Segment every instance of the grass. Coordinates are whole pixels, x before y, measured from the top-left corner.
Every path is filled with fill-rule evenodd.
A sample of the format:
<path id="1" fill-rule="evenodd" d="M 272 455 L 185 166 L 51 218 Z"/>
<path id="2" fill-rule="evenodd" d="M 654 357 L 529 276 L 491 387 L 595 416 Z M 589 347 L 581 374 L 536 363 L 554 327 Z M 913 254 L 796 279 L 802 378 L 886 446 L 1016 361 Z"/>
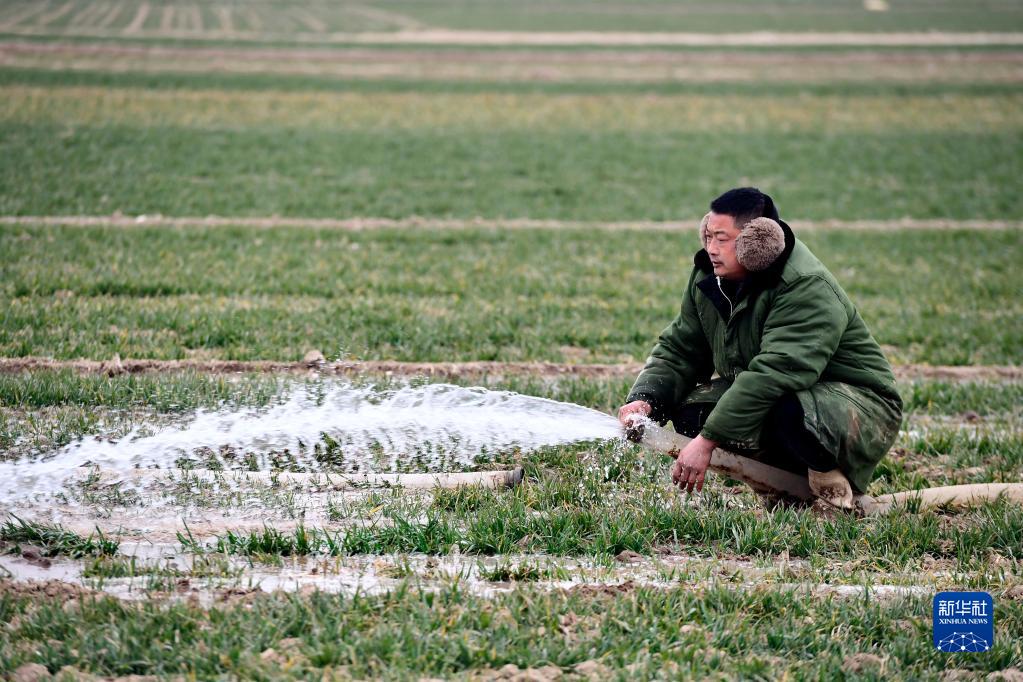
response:
<path id="1" fill-rule="evenodd" d="M 556 579 L 566 580 L 570 577 L 566 571 L 549 566 L 543 566 L 537 563 L 524 562 L 520 563 L 502 562 L 490 567 L 481 566 L 478 573 L 481 579 L 494 582 L 531 582 Z"/>
<path id="2" fill-rule="evenodd" d="M 1023 121 L 1016 112 L 1023 104 L 1023 97 L 1016 93 L 987 96 L 941 93 L 932 95 L 820 96 L 804 98 L 799 107 L 792 107 L 789 96 L 760 95 L 752 108 L 747 94 L 664 96 L 649 94 L 641 100 L 629 95 L 609 94 L 589 95 L 521 93 L 449 94 L 440 99 L 427 93 L 294 93 L 275 91 L 174 91 L 100 87 L 8 87 L 1 116 L 10 123 L 59 125 L 69 127 L 122 126 L 146 122 L 153 125 L 200 130 L 264 128 L 307 129 L 324 131 L 437 130 L 456 128 L 468 132 L 529 129 L 539 132 L 590 129 L 612 132 L 711 133 L 727 130 L 738 133 L 796 130 L 806 133 L 864 133 L 878 130 L 928 132 L 993 133 L 1018 131 Z"/>
<path id="3" fill-rule="evenodd" d="M 298 388 L 314 392 L 324 390 L 331 378 L 262 374 L 222 375 L 189 371 L 165 373 L 107 376 L 76 373 L 70 370 L 40 370 L 20 373 L 0 373 L 0 407 L 37 411 L 60 407 L 85 411 L 100 409 L 114 411 L 146 408 L 148 417 L 161 412 L 171 414 L 224 406 L 245 407 L 265 407 L 285 399 Z M 1023 382 L 956 382 L 919 380 L 899 383 L 899 390 L 907 413 L 923 415 L 959 415 L 971 411 L 983 416 L 1014 415 L 1023 400 Z M 610 378 L 560 377 L 555 380 L 527 376 L 499 378 L 478 377 L 452 378 L 446 381 L 461 385 L 477 385 L 578 404 L 613 414 L 629 390 L 633 377 Z M 357 386 L 372 385 L 383 391 L 408 383 L 429 383 L 426 377 L 395 378 L 378 374 L 348 379 Z"/>
<path id="4" fill-rule="evenodd" d="M 823 3 L 813 0 L 777 5 L 766 11 L 748 11 L 757 4 L 744 1 L 713 5 L 697 3 L 668 3 L 658 0 L 625 4 L 605 2 L 565 2 L 556 4 L 535 0 L 508 5 L 487 3 L 469 3 L 440 0 L 425 3 L 396 0 L 377 4 L 382 7 L 402 12 L 428 24 L 470 30 L 571 31 L 717 31 L 726 25 L 731 32 L 752 31 L 806 31 L 853 30 L 876 32 L 896 30 L 991 30 L 1018 30 L 1009 27 L 1023 25 L 1023 17 L 1016 6 L 1000 6 L 983 17 L 947 0 L 929 3 L 918 0 L 895 6 L 888 12 L 866 12 L 860 2 L 848 0 L 838 3 Z"/>
<path id="5" fill-rule="evenodd" d="M 106 70 L 100 67 L 65 70 L 58 63 L 33 66 L 0 66 L 0 86 L 63 88 L 70 87 L 99 87 L 153 91 L 212 91 L 218 93 L 254 91 L 330 93 L 416 93 L 443 97 L 452 94 L 502 93 L 506 94 L 591 95 L 656 95 L 667 96 L 720 94 L 723 85 L 719 82 L 701 80 L 651 80 L 647 82 L 613 81 L 569 78 L 553 82 L 520 80 L 419 78 L 413 79 L 396 76 L 383 79 L 360 78 L 326 74 L 234 73 L 211 71 L 188 72 L 171 70 L 149 73 L 142 71 Z M 727 84 L 729 94 L 748 97 L 771 96 L 886 96 L 893 97 L 933 95 L 936 91 L 955 96 L 998 97 L 1018 93 L 1017 86 L 990 77 L 990 73 L 976 72 L 972 80 L 952 78 L 945 72 L 932 73 L 925 78 L 908 80 L 890 78 L 883 72 L 864 80 L 848 78 L 836 81 L 818 74 L 803 80 L 738 80 Z M 999 48 L 936 51 L 937 56 L 999 52 Z M 448 58 L 455 62 L 471 58 L 472 52 L 448 51 Z M 907 48 L 891 51 L 892 56 L 916 50 Z M 430 48 L 424 48 L 423 59 L 432 56 Z M 753 51 L 750 62 L 759 52 Z M 852 58 L 857 52 L 847 51 Z M 797 56 L 804 51 L 793 50 Z"/>
<path id="6" fill-rule="evenodd" d="M 270 526 L 248 533 L 227 532 L 205 547 L 215 553 L 254 556 L 392 554 L 399 553 L 503 555 L 520 551 L 557 556 L 614 556 L 626 550 L 648 555 L 659 549 L 699 556 L 787 556 L 832 561 L 855 560 L 880 570 L 901 570 L 918 564 L 927 557 L 951 561 L 962 570 L 980 571 L 996 555 L 1016 566 L 1023 560 L 1023 511 L 1010 504 L 996 504 L 956 516 L 891 514 L 861 521 L 849 516 L 827 521 L 808 511 L 780 510 L 768 515 L 753 511 L 750 498 L 719 490 L 706 493 L 697 503 L 664 491 L 665 460 L 641 463 L 635 452 L 621 455 L 613 448 L 580 453 L 578 449 L 560 448 L 527 463 L 535 473 L 527 485 L 511 494 L 476 489 L 459 493 L 472 498 L 452 501 L 450 493 L 442 493 L 432 505 L 397 501 L 398 511 L 383 510 L 392 522 L 385 525 L 357 523 L 341 530 L 299 527 L 294 531 L 280 531 Z M 890 489 L 891 470 L 907 464 L 898 460 L 888 466 L 876 488 Z M 193 540 L 184 545 L 199 550 Z"/>
<path id="7" fill-rule="evenodd" d="M 673 318 L 695 245 L 695 229 L 680 224 L 680 234 L 619 232 L 599 234 L 579 229 L 538 231 L 458 230 L 384 230 L 356 233 L 314 229 L 0 227 L 0 355 L 109 358 L 116 352 L 123 357 L 299 360 L 309 348 L 319 348 L 329 357 L 423 361 L 474 360 L 620 362 L 644 358 L 659 332 Z M 893 361 L 941 364 L 1012 364 L 1021 354 L 1020 302 L 1010 273 L 1023 238 L 1017 230 L 994 231 L 808 232 L 802 237 L 841 281 Z M 557 259 L 536 260 L 536 253 L 559 254 Z"/>
<path id="8" fill-rule="evenodd" d="M 1023 25 L 1023 14 L 1013 3 L 999 3 L 977 13 L 950 0 L 901 2 L 882 12 L 869 12 L 856 0 L 831 3 L 809 0 L 775 5 L 766 10 L 752 11 L 749 0 L 714 5 L 705 3 L 668 3 L 658 0 L 622 4 L 606 1 L 553 3 L 534 0 L 507 5 L 487 2 L 380 0 L 369 0 L 357 6 L 316 2 L 295 5 L 281 2 L 234 3 L 219 1 L 188 8 L 171 8 L 168 16 L 160 5 L 134 28 L 149 36 L 175 32 L 224 40 L 226 32 L 242 32 L 233 39 L 260 39 L 295 40 L 338 32 L 387 31 L 414 28 L 520 31 L 646 31 L 717 32 L 725 25 L 733 32 L 768 31 L 1014 31 Z M 49 35 L 68 33 L 124 35 L 128 26 L 138 20 L 139 0 L 119 3 L 121 11 L 90 13 L 88 1 L 79 0 L 66 12 L 52 12 L 64 3 L 53 3 L 32 14 L 22 15 L 29 3 L 24 0 L 9 2 L 0 17 L 9 30 L 30 29 Z M 218 11 L 231 10 L 226 21 Z"/>
<path id="9" fill-rule="evenodd" d="M 155 591 L 172 592 L 189 586 L 192 580 L 210 579 L 215 581 L 232 580 L 240 581 L 244 568 L 232 566 L 227 558 L 214 555 L 206 555 L 192 558 L 190 566 L 182 568 L 172 561 L 160 562 L 145 561 L 133 556 L 119 556 L 103 556 L 84 562 L 82 573 L 83 582 L 95 589 L 101 589 L 112 581 L 127 581 L 133 590 L 138 587 L 148 594 Z"/>
<path id="10" fill-rule="evenodd" d="M 158 412 L 169 413 L 226 405 L 263 407 L 272 403 L 289 383 L 287 378 L 270 374 L 252 374 L 241 377 L 229 375 L 214 375 L 187 371 L 168 377 L 156 375 L 122 375 L 115 377 L 76 375 L 68 371 L 51 372 L 28 372 L 18 375 L 0 375 L 0 405 L 25 409 L 59 406 L 70 406 L 120 408 L 145 407 Z"/>
<path id="11" fill-rule="evenodd" d="M 931 515 L 912 520 L 897 514 L 866 523 L 850 519 L 837 522 L 821 522 L 808 513 L 785 512 L 766 519 L 751 518 L 748 511 L 717 500 L 701 510 L 655 509 L 651 499 L 646 509 L 615 513 L 599 506 L 588 513 L 581 509 L 562 509 L 527 518 L 528 509 L 499 501 L 473 521 L 432 516 L 422 523 L 397 517 L 394 526 L 337 531 L 300 528 L 292 533 L 267 528 L 247 534 L 227 533 L 209 546 L 210 551 L 256 557 L 419 553 L 444 556 L 455 550 L 489 557 L 520 551 L 558 556 L 612 557 L 626 551 L 649 555 L 656 549 L 672 550 L 698 556 L 777 556 L 785 552 L 794 559 L 815 557 L 828 561 L 857 561 L 878 571 L 901 570 L 918 565 L 926 558 L 952 561 L 961 571 L 979 571 L 996 554 L 1018 566 L 1018 547 L 1023 538 L 1023 518 L 1018 509 L 998 506 L 967 514 L 953 524 Z M 482 575 L 487 580 L 506 580 L 504 568 Z"/>
<path id="12" fill-rule="evenodd" d="M 437 128 L 353 130 L 254 128 L 193 129 L 174 126 L 73 126 L 0 122 L 0 211 L 4 214 L 130 214 L 339 217 L 521 217 L 585 220 L 669 220 L 694 215 L 723 189 L 746 177 L 777 197 L 786 215 L 809 219 L 918 218 L 1020 219 L 1021 212 L 1009 189 L 1020 172 L 1019 132 L 919 131 L 878 130 L 854 133 L 801 131 L 731 132 L 506 129 L 486 131 Z M 749 155 L 751 148 L 772 149 L 770 155 Z"/>
<path id="13" fill-rule="evenodd" d="M 82 536 L 57 525 L 27 522 L 10 513 L 0 526 L 0 541 L 13 544 L 16 549 L 23 544 L 39 547 L 44 556 L 67 556 L 75 558 L 116 554 L 119 546 L 118 542 L 108 538 L 98 529 L 94 535 Z"/>
<path id="14" fill-rule="evenodd" d="M 209 609 L 187 602 L 129 604 L 109 597 L 85 597 L 66 609 L 62 600 L 4 594 L 0 598 L 0 620 L 15 624 L 0 631 L 0 645 L 7 652 L 3 666 L 8 672 L 28 661 L 39 662 L 54 671 L 67 664 L 96 675 L 189 674 L 199 677 L 298 678 L 337 674 L 384 679 L 405 679 L 417 675 L 448 676 L 512 664 L 524 669 L 553 665 L 566 671 L 592 660 L 635 679 L 654 679 L 666 672 L 686 677 L 774 677 L 783 674 L 816 679 L 847 677 L 852 654 L 870 653 L 863 676 L 933 677 L 952 667 L 981 674 L 1011 667 L 1023 653 L 1018 633 L 1023 631 L 1023 612 L 1019 602 L 995 597 L 996 647 L 982 656 L 958 657 L 935 651 L 930 643 L 930 599 L 913 598 L 884 602 L 811 598 L 805 592 L 770 589 L 737 590 L 726 583 L 695 591 L 683 586 L 666 589 L 636 588 L 613 594 L 522 589 L 487 599 L 470 596 L 457 582 L 434 593 L 405 588 L 381 597 L 278 594 Z M 272 647 L 280 653 L 277 657 L 259 655 Z"/>

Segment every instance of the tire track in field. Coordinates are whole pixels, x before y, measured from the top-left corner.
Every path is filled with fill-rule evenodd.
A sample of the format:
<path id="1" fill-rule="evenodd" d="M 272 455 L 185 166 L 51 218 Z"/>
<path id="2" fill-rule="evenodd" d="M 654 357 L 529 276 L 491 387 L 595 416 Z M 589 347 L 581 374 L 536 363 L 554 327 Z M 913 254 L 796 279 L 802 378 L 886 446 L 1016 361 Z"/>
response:
<path id="1" fill-rule="evenodd" d="M 232 8 L 228 7 L 215 7 L 213 9 L 221 28 L 217 29 L 224 34 L 233 34 L 235 30 L 234 22 L 232 16 Z"/>
<path id="2" fill-rule="evenodd" d="M 123 7 L 115 4 L 108 13 L 98 20 L 97 25 L 101 28 L 106 28 L 114 24 L 116 20 L 123 10 Z"/>
<path id="3" fill-rule="evenodd" d="M 428 376 L 434 378 L 525 376 L 548 378 L 624 378 L 636 376 L 642 369 L 643 363 L 595 364 L 579 364 L 536 361 L 532 362 L 471 361 L 451 362 L 343 361 L 328 363 L 312 361 L 291 362 L 260 360 L 255 361 L 114 359 L 109 361 L 93 360 L 57 360 L 41 357 L 0 358 L 0 373 L 14 373 L 45 370 L 68 370 L 79 373 L 144 374 L 189 371 L 205 373 L 279 373 L 317 371 L 321 373 L 343 376 L 370 374 L 384 374 L 398 376 Z M 952 382 L 974 382 L 979 381 L 1010 382 L 1023 380 L 1023 365 L 978 365 L 962 366 L 906 364 L 892 366 L 899 381 L 940 380 Z"/>
<path id="4" fill-rule="evenodd" d="M 86 28 L 90 27 L 92 17 L 102 9 L 102 3 L 95 3 L 97 4 L 88 5 L 83 8 L 77 8 L 70 18 L 68 22 L 67 30 L 75 30 L 81 28 Z"/>
<path id="5" fill-rule="evenodd" d="M 170 33 L 174 27 L 175 21 L 176 8 L 172 6 L 168 6 L 163 8 L 160 19 L 159 30 L 160 33 Z M 140 35 L 143 32 L 139 31 Z"/>
<path id="6" fill-rule="evenodd" d="M 428 28 L 427 25 L 409 16 L 395 12 L 362 5 L 349 5 L 345 8 L 349 13 L 406 31 L 420 31 Z"/>
<path id="7" fill-rule="evenodd" d="M 256 229 L 307 228 L 358 231 L 386 229 L 454 230 L 471 229 L 550 230 L 651 231 L 677 232 L 698 225 L 700 217 L 694 216 L 673 221 L 634 220 L 630 221 L 586 221 L 518 218 L 510 219 L 461 219 L 412 217 L 401 219 L 358 217 L 343 219 L 296 217 L 163 216 L 158 214 L 134 216 L 115 214 L 111 215 L 0 216 L 0 225 L 19 226 L 116 227 L 126 229 L 136 227 L 204 227 L 208 228 L 243 227 Z M 1023 230 L 1023 220 L 982 220 L 914 219 L 903 218 L 891 220 L 866 219 L 860 220 L 787 220 L 793 229 L 803 231 L 826 230 L 870 231 L 909 230 Z"/>
<path id="8" fill-rule="evenodd" d="M 38 16 L 33 23 L 42 26 L 49 24 L 61 18 L 70 12 L 74 8 L 75 4 L 73 0 L 68 0 L 65 4 L 53 10 Z"/>
<path id="9" fill-rule="evenodd" d="M 104 2 L 98 2 L 87 6 L 87 7 L 81 11 L 73 15 L 69 23 L 71 27 L 97 28 L 101 30 L 104 28 L 97 25 L 98 20 L 107 12 L 109 11 L 110 5 Z"/>
<path id="10" fill-rule="evenodd" d="M 19 11 L 14 12 L 3 19 L 0 23 L 0 29 L 8 30 L 13 28 L 31 18 L 46 11 L 49 6 L 46 2 L 37 2 Z"/>
<path id="11" fill-rule="evenodd" d="M 325 33 L 329 28 L 327 24 L 307 9 L 296 7 L 291 10 L 291 16 L 302 25 L 309 30 L 315 33 Z"/>
<path id="12" fill-rule="evenodd" d="M 245 20 L 251 29 L 248 35 L 263 35 L 259 32 L 263 29 L 263 21 L 259 13 L 256 10 L 250 9 L 244 13 Z M 244 35 L 242 32 L 236 32 L 235 35 L 239 36 Z"/>
<path id="13" fill-rule="evenodd" d="M 129 34 L 135 34 L 142 30 L 142 28 L 148 18 L 151 8 L 149 2 L 143 2 L 139 7 L 134 17 L 124 30 L 124 33 Z"/>
<path id="14" fill-rule="evenodd" d="M 186 24 L 189 30 L 194 30 L 198 32 L 202 32 L 204 28 L 201 10 L 199 6 L 195 5 L 189 5 L 182 9 Z"/>

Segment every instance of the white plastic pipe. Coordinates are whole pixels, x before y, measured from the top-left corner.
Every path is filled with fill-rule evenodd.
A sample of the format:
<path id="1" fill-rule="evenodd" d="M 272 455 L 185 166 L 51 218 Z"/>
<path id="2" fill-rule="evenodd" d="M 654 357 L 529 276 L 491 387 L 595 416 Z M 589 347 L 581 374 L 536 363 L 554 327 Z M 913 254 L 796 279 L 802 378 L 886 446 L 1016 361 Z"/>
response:
<path id="1" fill-rule="evenodd" d="M 778 468 L 716 447 L 712 453 L 709 468 L 717 473 L 742 481 L 757 491 L 782 493 L 801 500 L 812 500 L 814 496 L 810 490 L 807 477 Z M 646 418 L 633 419 L 626 431 L 626 437 L 647 447 L 674 456 L 693 440 L 661 426 Z"/>
<path id="2" fill-rule="evenodd" d="M 936 487 L 884 495 L 874 498 L 866 496 L 859 503 L 865 514 L 878 514 L 887 512 L 896 507 L 906 507 L 913 503 L 920 510 L 924 510 L 944 507 L 967 508 L 1002 498 L 1017 504 L 1023 505 L 1023 483 L 983 483 Z"/>

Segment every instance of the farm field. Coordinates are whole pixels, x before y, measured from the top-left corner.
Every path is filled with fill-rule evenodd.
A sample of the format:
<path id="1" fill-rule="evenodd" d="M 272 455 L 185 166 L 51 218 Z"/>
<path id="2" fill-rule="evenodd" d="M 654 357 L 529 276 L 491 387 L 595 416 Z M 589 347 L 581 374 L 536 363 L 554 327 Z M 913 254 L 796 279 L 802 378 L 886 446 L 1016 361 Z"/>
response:
<path id="1" fill-rule="evenodd" d="M 1023 2 L 825 1 L 365 0 L 361 2 L 5 0 L 0 18 L 0 676 L 44 668 L 57 678 L 456 679 L 1012 679 L 1023 674 L 1023 509 L 1005 500 L 973 508 L 830 517 L 797 506 L 766 510 L 748 488 L 716 475 L 699 496 L 671 490 L 666 457 L 618 439 L 613 418 L 656 337 L 676 314 L 708 202 L 726 188 L 753 183 L 774 197 L 782 216 L 839 279 L 893 364 L 906 411 L 901 431 L 867 491 L 874 496 L 943 485 L 1023 482 L 1023 310 L 1016 266 L 1023 254 Z M 941 590 L 987 590 L 995 601 L 996 642 L 983 654 L 943 654 L 931 644 L 932 597 Z M 496 472 L 522 468 L 522 483 L 512 488 L 354 484 L 347 476 Z"/>
<path id="2" fill-rule="evenodd" d="M 677 299 L 698 241 L 694 227 L 678 225 L 674 232 L 577 229 L 344 230 L 285 228 L 34 227 L 17 225 L 0 228 L 0 263 L 7 275 L 2 283 L 0 353 L 5 357 L 111 358 L 282 360 L 297 361 L 314 348 L 332 359 L 435 361 L 491 360 L 618 363 L 643 360 L 657 333 L 676 315 Z M 1019 229 L 878 231 L 820 229 L 803 235 L 848 289 L 894 362 L 942 365 L 1017 364 L 1023 332 L 1019 286 L 1011 274 L 1023 244 Z M 542 261 L 531 257 L 538 252 L 556 256 Z"/>
<path id="3" fill-rule="evenodd" d="M 1002 670 L 1018 660 L 1021 512 L 998 504 L 968 514 L 888 515 L 874 519 L 822 519 L 805 510 L 760 510 L 751 494 L 718 481 L 693 500 L 666 490 L 663 459 L 632 446 L 586 445 L 497 453 L 483 468 L 522 464 L 528 482 L 511 492 L 476 489 L 309 494 L 305 486 L 290 484 L 237 488 L 232 461 L 197 452 L 194 466 L 224 469 L 221 479 L 208 484 L 180 473 L 140 492 L 84 476 L 65 489 L 67 505 L 54 509 L 26 507 L 39 521 L 10 520 L 0 531 L 8 547 L 36 546 L 72 584 L 38 590 L 9 586 L 2 604 L 20 626 L 3 634 L 16 663 L 38 659 L 54 670 L 84 661 L 73 652 L 88 649 L 112 618 L 126 621 L 109 653 L 88 662 L 90 672 L 112 675 L 140 671 L 303 675 L 315 672 L 397 678 L 414 671 L 445 675 L 469 671 L 486 678 L 507 665 L 583 672 L 607 668 L 655 678 L 664 669 L 694 674 L 836 674 L 853 666 L 868 676 L 883 668 L 926 677 L 939 674 L 951 661 L 929 647 L 930 594 L 953 587 L 989 590 L 997 599 L 1003 642 L 996 655 L 968 660 L 971 670 Z M 170 424 L 199 408 L 271 406 L 291 391 L 328 388 L 332 380 L 256 375 L 237 377 L 185 374 L 103 377 L 57 371 L 3 377 L 0 402 L 11 411 L 0 436 L 10 459 L 29 461 L 86 433 L 120 437 L 134 426 Z M 1019 383 L 954 383 L 927 381 L 903 384 L 907 426 L 871 488 L 874 493 L 931 485 L 1020 479 L 1023 447 L 1019 430 Z M 619 380 L 567 380 L 545 385 L 526 378 L 488 384 L 611 410 L 628 384 Z M 261 498 L 267 511 L 256 520 L 231 511 L 240 496 Z M 54 629 L 66 633 L 60 643 L 32 656 L 35 632 Z M 311 458 L 284 464 L 282 469 L 329 472 L 334 465 Z M 292 594 L 254 591 L 253 582 L 290 586 Z M 371 380 L 384 395 L 402 384 L 382 377 Z M 167 497 L 180 515 L 161 525 Z M 230 530 L 216 530 L 220 513 L 231 515 Z M 118 596 L 81 592 L 80 583 Z M 169 640 L 193 643 L 184 647 L 159 647 Z M 418 630 L 434 633 L 416 644 Z"/>
<path id="4" fill-rule="evenodd" d="M 1011 31 L 1023 21 L 1023 10 L 1012 0 L 985 1 L 982 12 L 949 0 L 932 1 L 918 0 L 883 5 L 884 11 L 865 11 L 864 3 L 855 0 L 827 3 L 811 0 L 764 5 L 748 0 L 719 3 L 657 0 L 629 3 L 575 0 L 556 2 L 532 0 L 511 5 L 494 2 L 468 2 L 464 0 L 327 2 L 290 3 L 277 0 L 236 2 L 229 0 L 189 3 L 135 0 L 97 4 L 81 0 L 9 0 L 0 12 L 0 30 L 15 35 L 82 36 L 113 38 L 153 38 L 168 37 L 203 39 L 324 41 L 357 39 L 359 35 L 395 32 L 462 31 L 519 32 L 526 33 L 566 31 L 617 32 L 682 32 L 711 33 L 723 26 L 735 31 L 834 32 L 952 31 L 995 32 Z"/>

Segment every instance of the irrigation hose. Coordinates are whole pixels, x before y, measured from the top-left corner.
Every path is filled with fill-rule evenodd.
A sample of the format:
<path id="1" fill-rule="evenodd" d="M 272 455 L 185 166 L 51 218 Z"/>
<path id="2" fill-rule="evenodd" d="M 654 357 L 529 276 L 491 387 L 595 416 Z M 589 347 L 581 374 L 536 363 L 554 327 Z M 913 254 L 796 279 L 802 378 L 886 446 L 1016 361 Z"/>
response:
<path id="1" fill-rule="evenodd" d="M 883 514 L 896 508 L 909 511 L 920 511 L 944 507 L 967 508 L 1002 499 L 1023 506 L 1023 483 L 986 483 L 936 487 L 883 495 L 876 498 L 866 495 L 856 496 L 855 501 L 859 512 L 865 515 Z M 709 468 L 717 473 L 745 483 L 758 492 L 780 493 L 801 500 L 810 501 L 814 498 L 806 477 L 718 448 L 712 454 Z M 674 457 L 692 440 L 645 418 L 634 418 L 624 430 L 627 440 L 639 443 L 652 450 L 662 452 Z"/>

